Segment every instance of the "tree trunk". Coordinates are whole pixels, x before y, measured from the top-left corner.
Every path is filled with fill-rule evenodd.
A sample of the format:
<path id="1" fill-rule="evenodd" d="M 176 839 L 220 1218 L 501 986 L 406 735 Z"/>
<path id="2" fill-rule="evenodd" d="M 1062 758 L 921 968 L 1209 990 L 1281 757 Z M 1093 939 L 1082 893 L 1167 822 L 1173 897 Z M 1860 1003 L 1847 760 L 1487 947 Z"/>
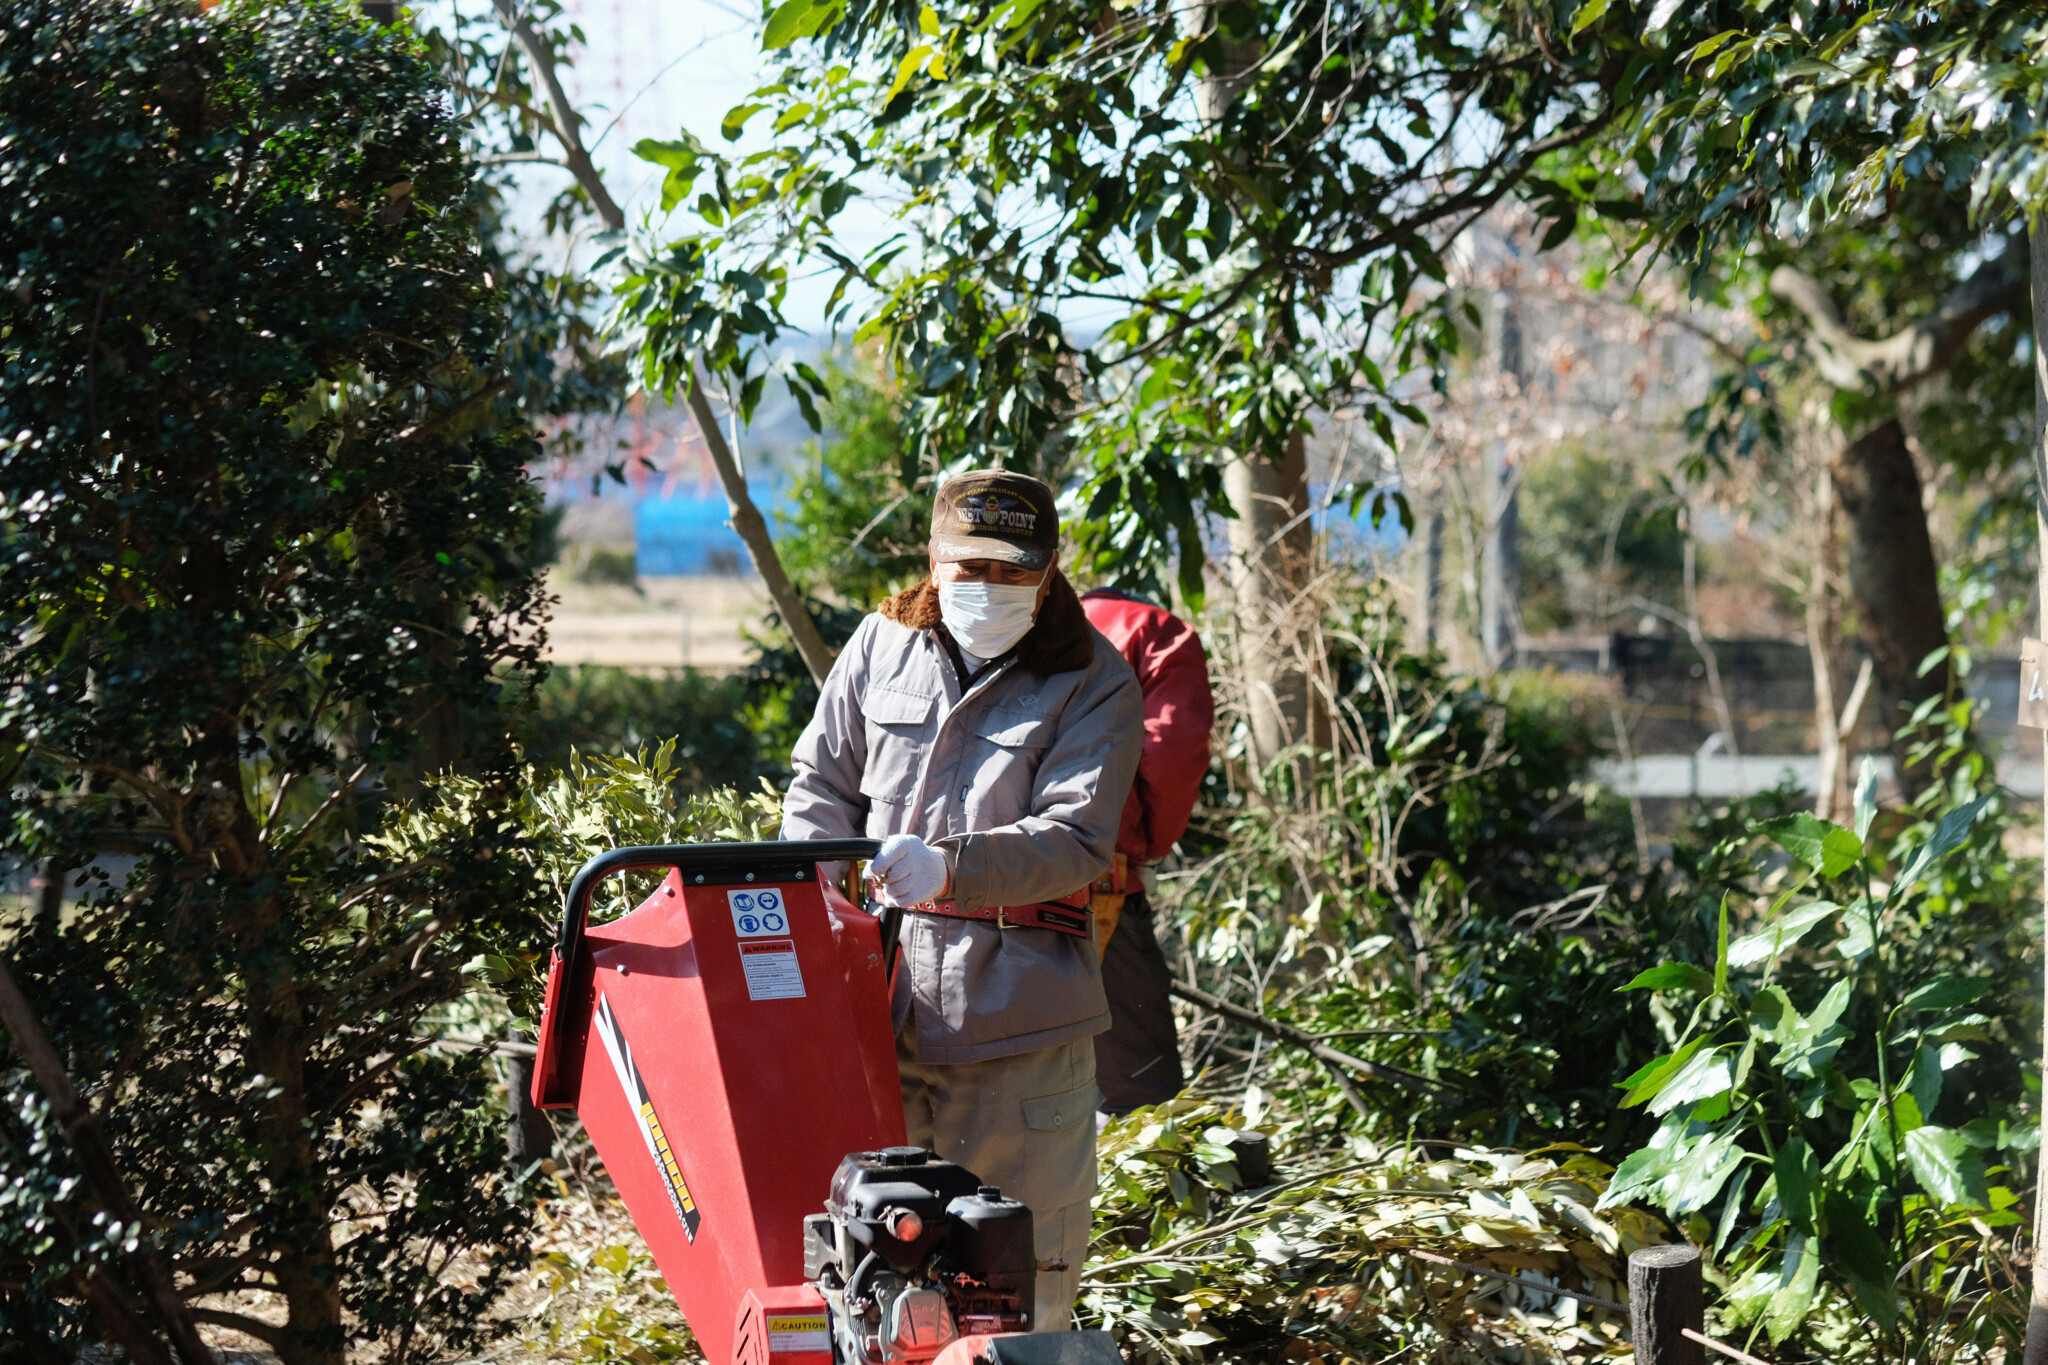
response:
<path id="1" fill-rule="evenodd" d="M 2037 497 L 2037 567 L 2040 601 L 2038 631 L 2048 639 L 2048 359 L 2039 340 L 2048 336 L 2048 229 L 2039 218 L 2029 223 L 2033 335 L 2036 340 L 2033 350 L 2036 385 L 2036 408 L 2032 451 Z M 2024 1350 L 2023 1365 L 2048 1365 L 2048 1257 L 2043 1256 L 2042 1231 L 2048 1224 L 2048 1182 L 2039 1178 L 2039 1161 L 2048 1160 L 2048 1143 L 2037 1154 L 2036 1195 L 2032 1244 L 2032 1292 Z M 2042 1107 L 2043 1136 L 2048 1139 L 2048 1105 Z M 2043 1038 L 2043 1063 L 2048 1066 L 2048 1035 Z M 2048 734 L 2044 734 L 2044 760 L 2048 760 Z"/>
<path id="2" fill-rule="evenodd" d="M 1480 640 L 1484 660 L 1489 670 L 1514 666 L 1519 630 L 1519 510 L 1518 487 L 1521 471 L 1510 462 L 1507 438 L 1502 434 L 1487 442 L 1485 455 L 1486 543 L 1482 564 Z M 1496 376 L 1495 387 L 1502 414 L 1518 389 L 1522 345 L 1518 312 L 1513 296 L 1503 289 L 1494 293 L 1488 312 L 1488 361 Z"/>
<path id="3" fill-rule="evenodd" d="M 1237 517 L 1229 523 L 1230 563 L 1251 742 L 1249 758 L 1255 772 L 1263 772 L 1281 752 L 1295 744 L 1316 742 L 1306 652 L 1301 646 L 1305 630 L 1313 629 L 1314 604 L 1301 599 L 1311 568 L 1313 529 L 1306 513 L 1308 492 L 1304 440 L 1296 434 L 1280 463 L 1242 457 L 1225 468 L 1225 489 Z M 1297 780 L 1305 780 L 1311 767 L 1297 763 Z"/>
<path id="4" fill-rule="evenodd" d="M 1861 636 L 1874 662 L 1876 691 L 1901 790 L 1909 801 L 1918 796 L 1932 778 L 1929 763 L 1908 764 L 1912 741 L 1897 734 L 1915 708 L 1925 699 L 1947 694 L 1954 676 L 1947 658 L 1921 675 L 1922 661 L 1949 643 L 1919 476 L 1897 418 L 1880 423 L 1845 446 L 1836 457 L 1831 476 L 1849 522 L 1848 553 L 1851 586 Z"/>
<path id="5" fill-rule="evenodd" d="M 1442 600 L 1445 522 L 1443 485 L 1440 477 L 1428 490 L 1426 510 L 1423 518 L 1424 542 L 1422 557 L 1422 582 L 1419 597 L 1423 641 L 1426 649 L 1433 650 L 1439 646 L 1442 627 Z"/>
<path id="6" fill-rule="evenodd" d="M 311 1139 L 303 1038 L 304 1019 L 297 990 L 289 977 L 281 973 L 274 979 L 250 981 L 251 1027 L 245 1050 L 251 1070 L 269 1079 L 273 1094 L 256 1102 L 263 1106 L 256 1126 L 272 1188 L 293 1191 L 290 1226 L 268 1229 L 281 1251 L 271 1269 L 287 1308 L 286 1337 L 277 1352 L 285 1365 L 345 1365 L 345 1331 L 339 1269 L 328 1219 L 328 1188 Z"/>
<path id="7" fill-rule="evenodd" d="M 752 500 L 742 472 L 709 404 L 700 374 L 693 366 L 687 396 L 689 408 L 708 449 L 727 499 L 731 524 L 745 545 L 776 609 L 814 681 L 822 686 L 831 668 L 834 657 L 779 558 L 764 519 Z"/>
<path id="8" fill-rule="evenodd" d="M 1814 813 L 1821 819 L 1833 819 L 1842 766 L 1843 736 L 1838 732 L 1834 664 L 1838 633 L 1830 576 L 1834 555 L 1832 528 L 1834 498 L 1831 475 L 1824 469 L 1816 476 L 1813 506 L 1818 525 L 1810 528 L 1812 535 L 1809 582 L 1805 607 L 1806 629 L 1814 687 L 1814 718 L 1819 767 Z"/>

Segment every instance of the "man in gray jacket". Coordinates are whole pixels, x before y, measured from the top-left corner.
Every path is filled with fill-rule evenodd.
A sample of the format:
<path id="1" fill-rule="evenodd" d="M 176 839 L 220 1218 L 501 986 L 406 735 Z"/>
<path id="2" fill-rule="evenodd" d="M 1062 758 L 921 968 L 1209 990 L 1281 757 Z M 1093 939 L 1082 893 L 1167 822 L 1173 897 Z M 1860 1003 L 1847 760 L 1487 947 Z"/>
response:
<path id="1" fill-rule="evenodd" d="M 1141 691 L 1126 660 L 1090 623 L 1057 563 L 1057 514 L 1051 488 L 1025 475 L 983 470 L 949 480 L 936 495 L 930 544 L 933 575 L 865 619 L 834 663 L 813 719 L 796 744 L 782 831 L 790 840 L 864 835 L 884 841 L 870 871 L 885 902 L 907 907 L 894 1003 L 908 1139 L 964 1166 L 1033 1209 L 1040 1260 L 1035 1330 L 1065 1330 L 1086 1252 L 1095 1177 L 1093 1036 L 1110 1026 L 1087 905 L 1090 884 L 1110 867 L 1122 810 L 1143 743 Z"/>

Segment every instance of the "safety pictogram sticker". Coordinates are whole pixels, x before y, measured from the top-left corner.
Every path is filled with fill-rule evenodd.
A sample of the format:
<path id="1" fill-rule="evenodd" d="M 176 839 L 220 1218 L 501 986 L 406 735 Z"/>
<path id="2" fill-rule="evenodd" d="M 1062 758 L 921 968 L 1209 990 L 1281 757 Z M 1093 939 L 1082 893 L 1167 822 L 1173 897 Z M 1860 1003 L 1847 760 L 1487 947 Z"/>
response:
<path id="1" fill-rule="evenodd" d="M 644 1137 L 687 1238 L 692 1243 L 702 1220 L 679 1162 L 667 1138 L 609 1002 L 601 993 L 594 1016 L 600 1036 L 629 1102 L 633 1107 Z"/>
<path id="2" fill-rule="evenodd" d="M 763 1000 L 805 998 L 806 993 L 793 940 L 787 938 L 775 940 L 744 940 L 738 945 L 750 999 Z"/>
<path id="3" fill-rule="evenodd" d="M 743 938 L 782 936 L 791 933 L 786 902 L 779 891 L 770 888 L 757 890 L 732 890 L 727 893 L 737 936 Z"/>

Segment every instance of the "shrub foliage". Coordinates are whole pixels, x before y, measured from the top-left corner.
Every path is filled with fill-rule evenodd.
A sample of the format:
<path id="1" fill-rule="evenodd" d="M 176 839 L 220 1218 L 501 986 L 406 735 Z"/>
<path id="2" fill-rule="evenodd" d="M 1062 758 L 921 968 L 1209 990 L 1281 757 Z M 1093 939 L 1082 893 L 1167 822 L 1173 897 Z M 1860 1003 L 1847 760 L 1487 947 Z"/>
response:
<path id="1" fill-rule="evenodd" d="M 139 1300 L 129 1255 L 145 1238 L 171 1259 L 200 1320 L 248 1330 L 292 1365 L 338 1365 L 352 1340 L 378 1339 L 391 1362 L 468 1340 L 522 1250 L 528 1213 L 484 1110 L 485 1061 L 424 1054 L 413 1035 L 424 1012 L 466 989 L 465 964 L 505 940 L 536 935 L 531 889 L 503 855 L 515 835 L 482 801 L 469 822 L 399 856 L 375 841 L 389 793 L 453 763 L 496 785 L 511 771 L 501 727 L 474 723 L 536 661 L 540 598 L 522 557 L 538 498 L 523 472 L 535 442 L 495 416 L 504 310 L 478 242 L 458 128 L 419 52 L 334 0 L 287 6 L 21 2 L 0 21 L 0 556 L 0 760 L 3 857 L 67 872 L 75 902 L 60 915 L 5 926 L 13 971 L 96 1112 L 148 1224 L 109 1233 L 28 1075 L 0 1050 L 0 1338 L 31 1358 L 68 1358 L 101 1331 L 96 1304 Z M 268 1295 L 282 1313 L 243 1314 L 231 1294 Z"/>

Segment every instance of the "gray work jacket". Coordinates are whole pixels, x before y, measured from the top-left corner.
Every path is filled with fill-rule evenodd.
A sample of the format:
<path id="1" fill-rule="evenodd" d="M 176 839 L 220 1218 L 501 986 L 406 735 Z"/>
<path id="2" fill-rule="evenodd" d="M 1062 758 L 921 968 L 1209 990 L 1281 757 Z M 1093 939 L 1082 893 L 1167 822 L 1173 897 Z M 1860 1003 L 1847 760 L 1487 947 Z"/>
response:
<path id="1" fill-rule="evenodd" d="M 944 647 L 931 629 L 914 629 L 878 614 L 866 618 L 833 665 L 815 715 L 793 749 L 794 778 L 784 806 L 783 837 L 793 839 L 916 834 L 945 853 L 952 871 L 952 895 L 965 909 L 1059 898 L 1089 885 L 1110 867 L 1121 810 L 1133 781 L 1142 744 L 1142 698 L 1136 679 L 1119 651 L 1082 619 L 1093 653 L 1069 649 L 1065 657 L 1087 657 L 1085 668 L 1035 673 L 1014 655 L 991 666 L 964 695 Z M 1093 939 L 920 912 L 905 915 L 898 1020 L 905 981 L 918 1055 L 930 1063 L 963 1063 L 1028 1052 L 1100 1033 L 1110 1022 Z"/>

